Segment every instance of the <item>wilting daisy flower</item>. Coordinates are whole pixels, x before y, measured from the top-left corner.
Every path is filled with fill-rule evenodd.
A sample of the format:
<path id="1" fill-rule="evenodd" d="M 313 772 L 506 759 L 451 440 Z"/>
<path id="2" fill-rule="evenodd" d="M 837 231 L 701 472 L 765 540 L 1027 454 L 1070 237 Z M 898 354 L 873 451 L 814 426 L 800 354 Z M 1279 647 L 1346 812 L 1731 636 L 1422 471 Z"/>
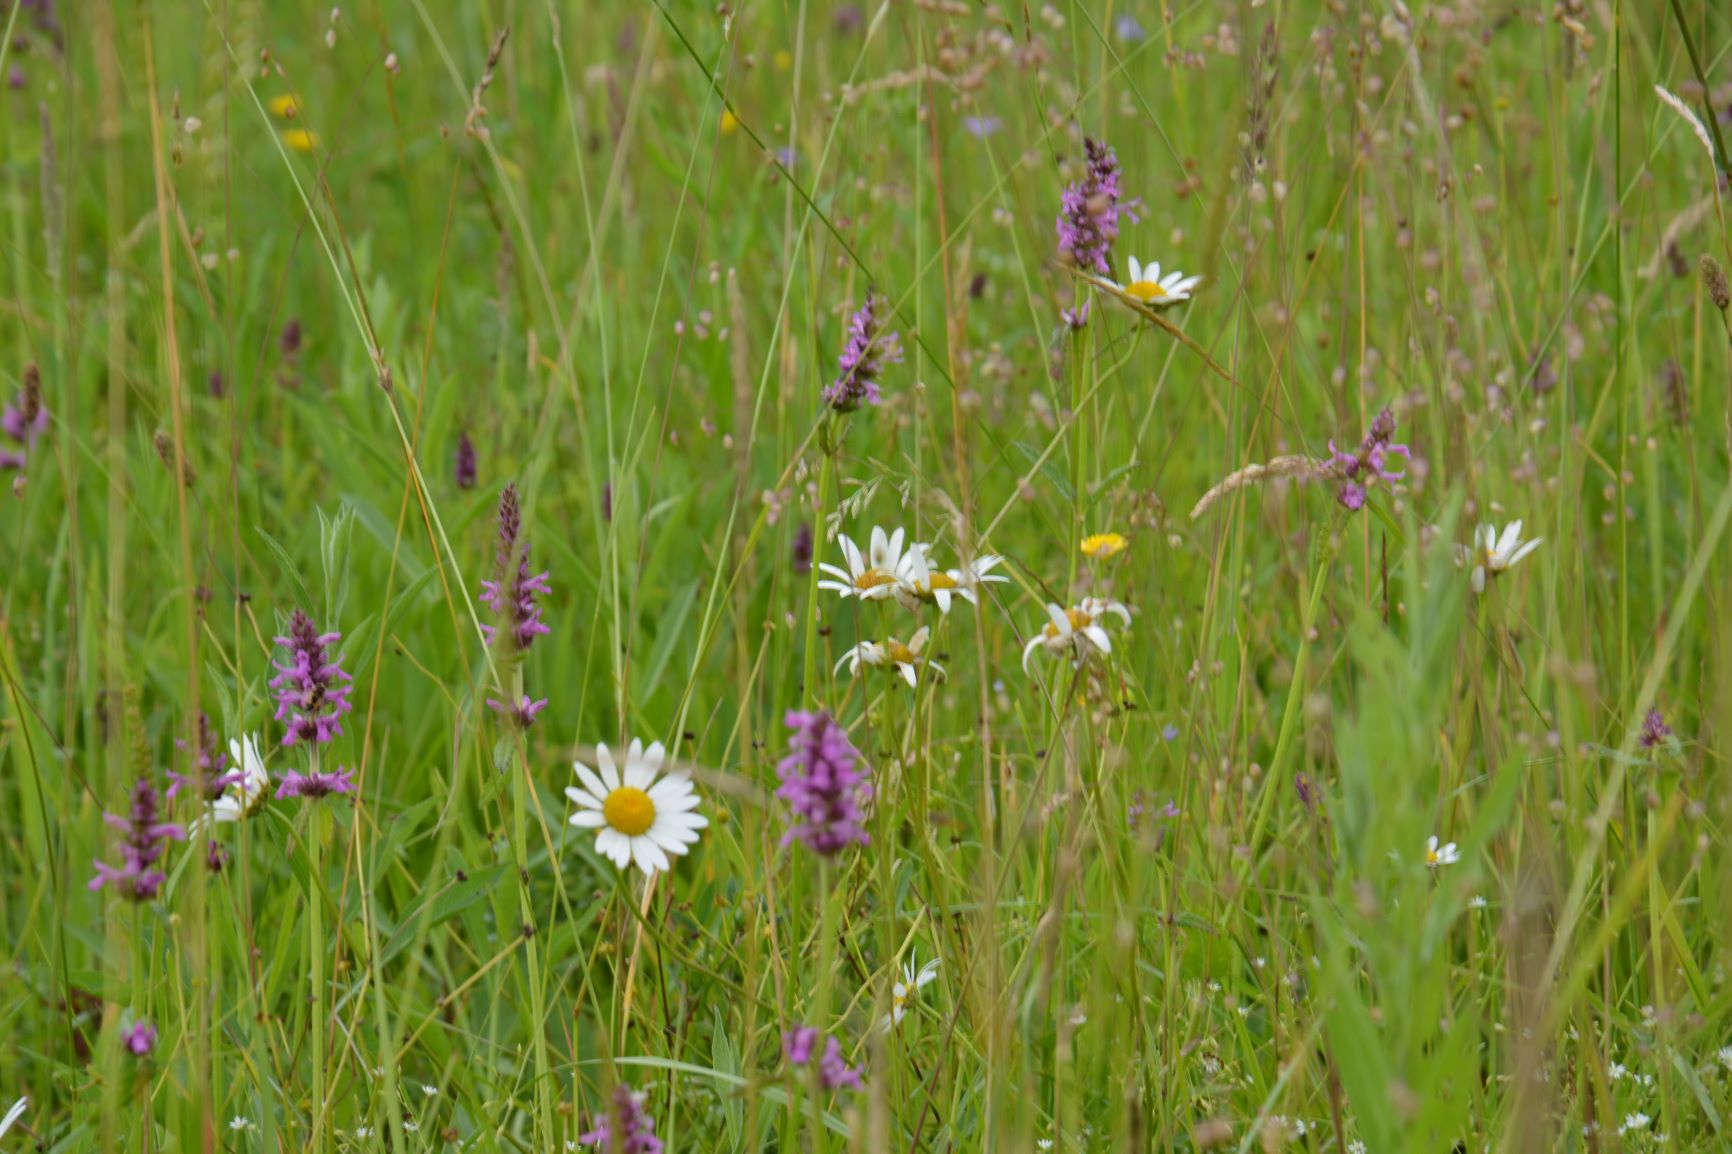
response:
<path id="1" fill-rule="evenodd" d="M 28 1103 L 28 1098 L 20 1097 L 8 1110 L 4 1116 L 0 1118 L 0 1137 L 4 1136 L 17 1122 L 20 1117 L 25 1113 Z"/>
<path id="2" fill-rule="evenodd" d="M 848 665 L 851 674 L 858 675 L 860 665 L 889 669 L 900 674 L 912 688 L 917 683 L 917 667 L 927 665 L 940 674 L 944 672 L 942 666 L 926 660 L 922 655 L 930 630 L 923 626 L 904 644 L 892 636 L 881 644 L 870 640 L 861 642 L 844 652 L 834 669 L 838 672 L 844 664 Z"/>
<path id="3" fill-rule="evenodd" d="M 1425 855 L 1425 863 L 1428 868 L 1436 869 L 1440 866 L 1454 864 L 1459 861 L 1459 851 L 1456 843 L 1452 842 L 1440 845 L 1438 836 L 1432 835 L 1428 839 Z"/>
<path id="4" fill-rule="evenodd" d="M 138 902 L 154 901 L 167 877 L 156 865 L 166 851 L 168 842 L 185 839 L 185 831 L 181 825 L 160 821 L 160 799 L 155 785 L 147 778 L 140 778 L 133 788 L 131 806 L 125 819 L 105 813 L 105 821 L 124 834 L 119 847 L 122 864 L 117 868 L 100 861 L 92 862 L 96 872 L 88 888 L 95 891 L 111 883 L 128 899 Z"/>
<path id="5" fill-rule="evenodd" d="M 918 996 L 918 991 L 936 979 L 941 960 L 935 958 L 916 969 L 914 956 L 904 962 L 900 979 L 892 986 L 892 1007 L 889 1015 L 882 1024 L 882 1028 L 887 1030 L 899 1025 Z"/>
<path id="6" fill-rule="evenodd" d="M 708 826 L 707 818 L 695 811 L 699 802 L 687 772 L 676 770 L 661 774 L 666 751 L 659 741 L 645 748 L 637 738 L 629 746 L 622 775 L 605 743 L 596 745 L 597 772 L 580 762 L 573 763 L 583 788 L 567 787 L 566 796 L 579 807 L 569 820 L 577 828 L 598 830 L 595 849 L 622 870 L 634 862 L 646 876 L 671 869 L 670 855 L 681 856 L 699 839 L 697 831 Z"/>
<path id="7" fill-rule="evenodd" d="M 831 578 L 818 581 L 818 588 L 837 592 L 844 598 L 852 596 L 864 600 L 881 600 L 895 595 L 903 583 L 906 561 L 903 547 L 905 532 L 899 528 L 889 535 L 880 527 L 873 527 L 868 551 L 864 554 L 847 535 L 839 536 L 847 568 L 843 568 L 824 562 L 819 562 L 819 569 Z"/>
<path id="8" fill-rule="evenodd" d="M 256 813 L 268 796 L 271 781 L 253 735 L 244 735 L 240 741 L 230 740 L 230 751 L 233 762 L 241 768 L 218 798 L 207 807 L 211 820 L 221 823 L 238 822 Z"/>
<path id="9" fill-rule="evenodd" d="M 598 1147 L 608 1154 L 663 1154 L 663 1142 L 654 1135 L 655 1123 L 644 1108 L 643 1098 L 621 1083 L 613 1092 L 608 1111 L 596 1117 L 593 1128 L 576 1139 L 578 1145 Z"/>
<path id="10" fill-rule="evenodd" d="M 1107 276 L 1091 276 L 1091 282 L 1113 294 L 1147 308 L 1164 309 L 1191 299 L 1192 290 L 1202 281 L 1200 276 L 1188 276 L 1176 270 L 1162 276 L 1158 261 L 1143 267 L 1135 257 L 1129 257 L 1128 262 L 1130 276 L 1122 285 Z"/>
<path id="11" fill-rule="evenodd" d="M 1057 604 L 1049 603 L 1046 607 L 1049 620 L 1025 647 L 1022 664 L 1027 672 L 1029 659 L 1038 648 L 1053 654 L 1071 657 L 1073 664 L 1079 664 L 1093 653 L 1108 654 L 1112 649 L 1110 638 L 1100 622 L 1107 614 L 1117 615 L 1127 626 L 1131 619 L 1129 609 L 1119 602 L 1102 598 L 1085 598 L 1081 603 L 1068 609 L 1061 609 Z"/>
<path id="12" fill-rule="evenodd" d="M 1493 524 L 1481 524 L 1476 531 L 1474 545 L 1471 556 L 1475 564 L 1472 576 L 1472 587 L 1475 593 L 1483 593 L 1487 579 L 1504 573 L 1522 560 L 1542 542 L 1540 537 L 1525 542 L 1521 541 L 1522 520 L 1508 523 L 1500 534 Z"/>
<path id="13" fill-rule="evenodd" d="M 1094 559 L 1105 559 L 1116 555 L 1128 547 L 1128 540 L 1122 535 L 1115 532 L 1089 535 L 1080 542 L 1080 550 L 1084 555 Z"/>

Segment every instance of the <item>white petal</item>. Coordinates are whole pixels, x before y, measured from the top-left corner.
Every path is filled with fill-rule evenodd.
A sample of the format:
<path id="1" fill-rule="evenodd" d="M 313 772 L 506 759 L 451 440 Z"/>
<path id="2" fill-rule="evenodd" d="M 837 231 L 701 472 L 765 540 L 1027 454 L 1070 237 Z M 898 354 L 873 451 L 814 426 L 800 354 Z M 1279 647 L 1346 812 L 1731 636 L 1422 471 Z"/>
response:
<path id="1" fill-rule="evenodd" d="M 564 791 L 567 798 L 580 807 L 597 812 L 602 810 L 604 803 L 603 799 L 595 796 L 586 790 L 568 786 Z"/>
<path id="2" fill-rule="evenodd" d="M 1081 631 L 1090 643 L 1104 653 L 1112 653 L 1110 637 L 1103 628 L 1098 625 L 1092 624 Z"/>
<path id="3" fill-rule="evenodd" d="M 1473 591 L 1477 594 L 1482 594 L 1485 588 L 1486 572 L 1484 566 L 1476 566 L 1472 573 L 1471 584 Z"/>
<path id="4" fill-rule="evenodd" d="M 626 835 L 608 826 L 599 832 L 595 845 L 596 851 L 609 859 L 619 868 L 625 868 L 630 859 L 630 840 Z"/>
<path id="5" fill-rule="evenodd" d="M 640 741 L 635 738 L 631 743 L 621 783 L 627 787 L 643 790 L 654 780 L 654 773 L 646 762 L 644 751 Z"/>
<path id="6" fill-rule="evenodd" d="M 604 801 L 610 791 L 596 772 L 581 762 L 574 762 L 574 769 L 586 790 L 599 802 Z"/>
<path id="7" fill-rule="evenodd" d="M 1046 607 L 1047 615 L 1061 637 L 1067 636 L 1073 631 L 1068 615 L 1057 604 L 1048 603 Z"/>
<path id="8" fill-rule="evenodd" d="M 1543 539 L 1535 538 L 1525 543 L 1509 558 L 1507 565 L 1512 566 L 1519 562 L 1537 548 Z"/>
<path id="9" fill-rule="evenodd" d="M 652 875 L 661 870 L 665 870 L 669 864 L 666 855 L 647 838 L 641 836 L 630 839 L 631 858 L 645 875 Z"/>
<path id="10" fill-rule="evenodd" d="M 600 778 L 605 787 L 601 797 L 620 787 L 620 778 L 612 755 L 606 744 L 598 744 L 596 748 L 596 755 Z"/>
<path id="11" fill-rule="evenodd" d="M 1028 671 L 1029 664 L 1029 659 L 1033 653 L 1042 643 L 1043 639 L 1041 635 L 1037 633 L 1035 637 L 1026 645 L 1023 654 L 1022 663 L 1025 673 Z"/>
<path id="12" fill-rule="evenodd" d="M 600 829 L 606 825 L 606 819 L 600 810 L 584 809 L 572 814 L 569 821 L 572 826 L 585 829 Z"/>
<path id="13" fill-rule="evenodd" d="M 666 751 L 663 743 L 657 741 L 652 743 L 644 750 L 644 760 L 653 775 L 661 769 L 665 761 Z"/>
<path id="14" fill-rule="evenodd" d="M 1129 282 L 1134 283 L 1142 279 L 1141 267 L 1136 257 L 1128 256 Z"/>
<path id="15" fill-rule="evenodd" d="M 915 687 L 917 682 L 915 667 L 911 664 L 899 662 L 898 669 L 903 678 L 911 688 Z"/>

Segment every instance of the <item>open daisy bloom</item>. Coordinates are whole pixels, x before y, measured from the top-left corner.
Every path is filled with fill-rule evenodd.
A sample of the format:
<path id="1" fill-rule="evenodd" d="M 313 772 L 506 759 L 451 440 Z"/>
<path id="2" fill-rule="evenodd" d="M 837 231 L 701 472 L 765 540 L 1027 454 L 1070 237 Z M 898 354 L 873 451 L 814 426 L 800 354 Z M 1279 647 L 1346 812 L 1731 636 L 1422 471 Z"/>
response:
<path id="1" fill-rule="evenodd" d="M 939 959 L 933 959 L 917 969 L 912 954 L 902 967 L 901 979 L 893 984 L 891 1014 L 883 1023 L 883 1029 L 888 1030 L 900 1024 L 918 995 L 919 990 L 936 979 L 940 964 Z"/>
<path id="2" fill-rule="evenodd" d="M 896 596 L 906 608 L 917 609 L 922 602 L 936 603 L 942 613 L 948 614 L 953 597 L 958 597 L 978 606 L 978 587 L 983 584 L 1008 581 L 1006 575 L 990 573 L 1003 560 L 998 555 L 987 554 L 960 568 L 940 570 L 933 567 L 925 545 L 916 543 L 902 559 L 901 579 Z"/>
<path id="3" fill-rule="evenodd" d="M 254 736 L 245 734 L 239 741 L 230 740 L 231 763 L 240 767 L 239 779 L 230 783 L 219 797 L 208 806 L 210 820 L 220 823 L 238 822 L 256 813 L 263 805 L 270 793 L 271 779 L 265 767 Z"/>
<path id="4" fill-rule="evenodd" d="M 845 652 L 834 668 L 837 672 L 847 663 L 851 674 L 857 675 L 862 664 L 899 673 L 911 688 L 916 686 L 918 667 L 927 665 L 942 676 L 944 669 L 936 663 L 927 661 L 922 655 L 930 633 L 928 627 L 922 627 L 904 644 L 892 636 L 881 644 L 870 640 L 861 642 Z"/>
<path id="5" fill-rule="evenodd" d="M 1128 257 L 1129 278 L 1122 285 L 1106 277 L 1090 277 L 1091 282 L 1113 294 L 1144 308 L 1159 310 L 1187 301 L 1201 280 L 1200 276 L 1188 276 L 1176 270 L 1162 277 L 1159 262 L 1152 262 L 1146 266 L 1141 265 L 1135 257 Z"/>
<path id="6" fill-rule="evenodd" d="M 920 546 L 913 546 L 908 556 L 903 552 L 904 531 L 900 528 L 888 536 L 881 527 L 873 527 L 868 551 L 864 554 L 847 535 L 839 536 L 847 568 L 820 562 L 819 569 L 831 578 L 818 581 L 818 588 L 835 591 L 843 597 L 854 597 L 864 600 L 881 600 L 896 594 L 903 582 L 903 574 L 910 554 L 921 552 Z"/>
<path id="7" fill-rule="evenodd" d="M 1459 851 L 1456 843 L 1452 842 L 1440 845 L 1438 836 L 1432 835 L 1428 839 L 1425 855 L 1425 863 L 1428 868 L 1434 869 L 1442 865 L 1455 864 L 1459 859 Z"/>
<path id="8" fill-rule="evenodd" d="M 1487 579 L 1503 573 L 1521 561 L 1541 543 L 1541 538 L 1521 542 L 1522 521 L 1516 520 L 1506 525 L 1501 534 L 1493 524 L 1481 524 L 1476 531 L 1471 557 L 1475 565 L 1472 576 L 1472 587 L 1475 593 L 1483 593 Z"/>
<path id="9" fill-rule="evenodd" d="M 1112 649 L 1110 638 L 1101 622 L 1107 614 L 1117 615 L 1127 626 L 1131 620 L 1129 609 L 1120 602 L 1102 598 L 1085 598 L 1081 603 L 1068 609 L 1061 609 L 1057 604 L 1049 603 L 1046 607 L 1049 620 L 1024 648 L 1023 665 L 1027 672 L 1029 659 L 1038 648 L 1053 654 L 1071 656 L 1073 665 L 1079 664 L 1093 653 L 1108 654 Z"/>
<path id="10" fill-rule="evenodd" d="M 574 827 L 598 830 L 595 849 L 622 870 L 634 862 L 646 876 L 671 869 L 670 856 L 682 856 L 698 839 L 697 831 L 708 826 L 707 818 L 696 812 L 698 800 L 688 775 L 682 771 L 661 772 L 666 753 L 659 741 L 646 748 L 635 738 L 628 747 L 623 774 L 617 767 L 607 745 L 596 745 L 597 772 L 580 762 L 573 763 L 583 788 L 567 787 L 565 794 L 578 808 L 569 820 Z"/>

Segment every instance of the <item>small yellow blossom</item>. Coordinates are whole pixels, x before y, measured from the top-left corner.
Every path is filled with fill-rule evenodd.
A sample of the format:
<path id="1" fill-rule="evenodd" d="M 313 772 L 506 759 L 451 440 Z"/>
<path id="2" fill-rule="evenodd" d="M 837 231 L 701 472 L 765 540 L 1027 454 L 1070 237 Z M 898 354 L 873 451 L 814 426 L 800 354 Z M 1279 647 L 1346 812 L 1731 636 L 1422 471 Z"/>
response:
<path id="1" fill-rule="evenodd" d="M 1106 559 L 1118 554 L 1128 547 L 1128 540 L 1122 535 L 1116 532 L 1089 535 L 1082 540 L 1080 547 L 1083 554 L 1093 559 Z"/>
<path id="2" fill-rule="evenodd" d="M 267 107 L 271 114 L 281 119 L 296 119 L 301 112 L 300 99 L 295 93 L 285 93 L 272 98 L 268 103 Z"/>
<path id="3" fill-rule="evenodd" d="M 785 72 L 791 69 L 793 62 L 793 56 L 786 50 L 778 50 L 774 55 L 773 60 L 776 70 Z"/>
<path id="4" fill-rule="evenodd" d="M 737 130 L 739 121 L 730 109 L 723 109 L 720 121 L 720 129 L 723 134 L 730 134 Z"/>
<path id="5" fill-rule="evenodd" d="M 300 128 L 291 128 L 282 131 L 281 136 L 285 145 L 293 150 L 301 152 L 311 152 L 318 146 L 319 140 L 315 133 L 309 130 Z"/>

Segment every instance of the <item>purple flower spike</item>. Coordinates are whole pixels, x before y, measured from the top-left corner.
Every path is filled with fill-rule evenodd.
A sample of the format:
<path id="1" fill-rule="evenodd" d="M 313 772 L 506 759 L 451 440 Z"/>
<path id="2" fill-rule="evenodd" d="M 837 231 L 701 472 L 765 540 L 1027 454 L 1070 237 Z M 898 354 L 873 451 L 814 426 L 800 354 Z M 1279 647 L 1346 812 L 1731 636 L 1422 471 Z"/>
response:
<path id="1" fill-rule="evenodd" d="M 353 771 L 339 767 L 335 773 L 316 772 L 308 774 L 289 772 L 284 775 L 275 796 L 279 799 L 301 798 L 316 801 L 335 794 L 347 794 L 355 792 Z"/>
<path id="2" fill-rule="evenodd" d="M 1651 708 L 1645 716 L 1639 741 L 1641 748 L 1652 749 L 1663 744 L 1673 736 L 1673 729 L 1666 722 L 1662 711 L 1656 706 Z"/>
<path id="3" fill-rule="evenodd" d="M 538 714 L 548 706 L 547 698 L 534 702 L 526 693 L 516 705 L 490 698 L 487 701 L 487 706 L 509 720 L 520 729 L 527 730 L 534 722 Z"/>
<path id="4" fill-rule="evenodd" d="M 340 668 L 340 657 L 329 657 L 326 650 L 341 640 L 339 632 L 320 634 L 307 614 L 297 609 L 291 619 L 288 636 L 279 636 L 274 640 L 288 651 L 290 664 L 277 664 L 279 675 L 268 684 L 275 691 L 278 707 L 274 718 L 287 724 L 283 745 L 294 745 L 297 741 L 328 742 L 342 734 L 341 717 L 353 708 L 348 699 L 351 677 Z"/>
<path id="5" fill-rule="evenodd" d="M 1086 171 L 1081 179 L 1067 186 L 1061 198 L 1061 209 L 1056 221 L 1056 226 L 1060 259 L 1085 272 L 1106 276 L 1111 275 L 1110 254 L 1119 231 L 1120 167 L 1114 151 L 1105 143 L 1085 137 Z"/>
<path id="6" fill-rule="evenodd" d="M 0 409 L 0 435 L 21 447 L 16 451 L 0 448 L 0 470 L 22 470 L 28 462 L 28 451 L 33 444 L 47 429 L 49 416 L 41 401 L 40 373 L 36 365 L 30 364 L 24 370 L 21 388 L 16 403 Z"/>
<path id="7" fill-rule="evenodd" d="M 494 579 L 482 582 L 482 599 L 508 628 L 512 656 L 526 652 L 537 636 L 549 633 L 551 629 L 543 623 L 536 597 L 552 594 L 547 571 L 531 577 L 526 541 L 521 540 L 521 517 L 518 495 L 514 485 L 508 484 L 502 492 L 498 515 L 498 546 Z M 499 631 L 492 625 L 483 625 L 483 631 L 489 645 L 494 643 Z"/>
<path id="8" fill-rule="evenodd" d="M 1391 458 L 1398 456 L 1411 460 L 1410 449 L 1404 444 L 1391 443 L 1397 423 L 1391 411 L 1386 407 L 1376 416 L 1355 454 L 1338 450 L 1331 439 L 1329 464 L 1340 481 L 1337 491 L 1337 502 L 1350 511 L 1358 511 L 1366 503 L 1368 487 L 1378 482 L 1392 484 L 1406 476 L 1405 472 L 1394 472 L 1389 467 Z"/>
<path id="9" fill-rule="evenodd" d="M 126 819 L 105 814 L 105 822 L 124 833 L 119 848 L 122 865 L 118 868 L 99 861 L 93 862 L 96 873 L 89 885 L 89 890 L 98 890 L 111 883 L 128 899 L 137 902 L 155 900 L 167 876 L 154 866 L 162 857 L 169 841 L 185 840 L 185 831 L 181 825 L 160 821 L 160 799 L 155 785 L 148 778 L 140 778 L 133 788 L 131 805 Z"/>
<path id="10" fill-rule="evenodd" d="M 847 1065 L 843 1058 L 840 1045 L 836 1038 L 830 1036 L 826 1041 L 825 1051 L 819 1062 L 819 1079 L 823 1089 L 832 1090 L 845 1087 L 857 1090 L 863 1088 L 860 1071 Z"/>
<path id="11" fill-rule="evenodd" d="M 903 354 L 898 333 L 884 331 L 884 315 L 889 306 L 886 297 L 870 289 L 863 304 L 850 318 L 848 342 L 840 358 L 838 376 L 823 391 L 824 402 L 835 412 L 853 412 L 863 404 L 877 405 L 882 401 L 878 380 L 884 366 L 901 362 Z"/>
<path id="12" fill-rule="evenodd" d="M 869 844 L 870 838 L 862 827 L 864 803 L 872 796 L 872 786 L 858 766 L 860 755 L 844 732 L 826 712 L 789 711 L 785 722 L 794 732 L 789 751 L 777 767 L 782 783 L 776 794 L 794 810 L 794 820 L 781 842 L 784 846 L 797 839 L 818 855 L 832 857 L 851 844 Z"/>
<path id="13" fill-rule="evenodd" d="M 819 1031 L 813 1026 L 798 1026 L 783 1033 L 783 1049 L 785 1062 L 792 1066 L 803 1066 L 810 1063 L 820 1036 Z"/>
<path id="14" fill-rule="evenodd" d="M 223 773 L 228 756 L 221 750 L 211 729 L 209 716 L 201 713 L 199 720 L 196 762 L 198 771 L 195 775 L 184 775 L 169 771 L 171 783 L 166 796 L 171 800 L 183 789 L 196 789 L 206 801 L 214 801 L 221 797 L 228 785 L 241 781 L 245 775 L 240 772 Z"/>
<path id="15" fill-rule="evenodd" d="M 148 1056 L 154 1049 L 158 1039 L 158 1033 L 155 1027 L 147 1021 L 139 1020 L 128 1029 L 122 1031 L 121 1039 L 128 1052 L 137 1057 Z"/>
<path id="16" fill-rule="evenodd" d="M 477 453 L 467 430 L 460 433 L 454 456 L 454 476 L 457 487 L 462 490 L 470 490 L 476 487 L 477 479 Z"/>
<path id="17" fill-rule="evenodd" d="M 653 1134 L 655 1123 L 644 1108 L 642 1099 L 622 1083 L 613 1093 L 609 1110 L 595 1119 L 594 1128 L 575 1139 L 580 1145 L 598 1147 L 610 1154 L 663 1154 L 663 1142 Z"/>

